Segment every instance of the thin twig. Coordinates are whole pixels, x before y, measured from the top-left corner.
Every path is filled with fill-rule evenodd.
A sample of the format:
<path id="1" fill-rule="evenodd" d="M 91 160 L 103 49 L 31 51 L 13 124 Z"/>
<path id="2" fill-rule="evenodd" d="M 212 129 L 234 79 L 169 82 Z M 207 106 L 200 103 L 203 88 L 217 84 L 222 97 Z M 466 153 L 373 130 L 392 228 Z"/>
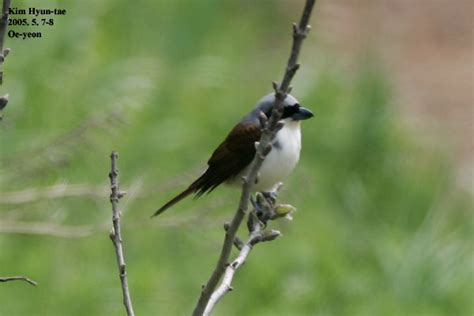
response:
<path id="1" fill-rule="evenodd" d="M 249 236 L 247 242 L 243 243 L 237 236 L 233 244 L 239 249 L 239 254 L 226 268 L 221 283 L 212 294 L 203 314 L 205 316 L 209 316 L 215 306 L 225 294 L 233 290 L 232 282 L 236 272 L 245 262 L 248 256 L 255 245 L 259 243 L 274 240 L 282 235 L 280 232 L 275 230 L 265 231 L 265 224 L 258 216 L 259 210 L 263 210 L 263 205 L 259 204 L 254 206 L 254 209 L 248 217 L 247 226 L 249 229 Z M 270 216 L 274 211 L 275 206 L 272 203 L 271 208 L 265 210 L 265 216 Z M 224 225 L 224 229 L 228 230 L 228 225 Z"/>
<path id="2" fill-rule="evenodd" d="M 5 58 L 8 54 L 10 50 L 4 48 L 4 43 L 7 30 L 9 10 L 10 6 L 11 0 L 3 0 L 2 10 L 0 20 L 0 85 L 3 84 L 3 66 Z M 24 276 L 14 276 L 12 277 L 0 277 L 0 282 L 6 282 L 11 281 L 22 280 L 27 282 L 35 286 L 38 284 L 34 281 Z M 2 119 L 1 112 L 7 105 L 9 100 L 8 94 L 0 97 L 0 120 Z"/>
<path id="3" fill-rule="evenodd" d="M 0 282 L 18 281 L 24 281 L 34 286 L 37 286 L 38 284 L 37 282 L 25 276 L 13 276 L 9 277 L 0 277 Z"/>
<path id="4" fill-rule="evenodd" d="M 290 56 L 283 79 L 279 87 L 276 83 L 274 83 L 275 95 L 275 105 L 271 116 L 264 129 L 253 161 L 250 166 L 248 175 L 244 178 L 244 182 L 241 196 L 238 208 L 226 232 L 224 241 L 219 259 L 215 268 L 210 278 L 202 290 L 200 297 L 193 312 L 192 316 L 201 316 L 204 312 L 213 292 L 226 269 L 236 234 L 247 212 L 248 204 L 251 194 L 253 185 L 264 159 L 271 149 L 271 143 L 282 124 L 278 124 L 282 114 L 283 102 L 287 94 L 291 90 L 289 85 L 299 66 L 297 62 L 302 43 L 310 29 L 308 23 L 315 0 L 307 0 L 299 24 L 293 26 L 293 43 Z"/>
<path id="5" fill-rule="evenodd" d="M 0 22 L 0 52 L 3 57 L 4 43 L 8 22 L 9 9 L 10 7 L 11 0 L 3 0 L 2 13 L 2 14 Z"/>
<path id="6" fill-rule="evenodd" d="M 248 241 L 242 248 L 238 256 L 232 263 L 228 264 L 223 277 L 220 285 L 212 294 L 205 308 L 203 315 L 205 316 L 209 316 L 214 307 L 223 296 L 227 293 L 233 290 L 231 284 L 236 271 L 246 260 L 252 248 Z"/>
<path id="7" fill-rule="evenodd" d="M 4 48 L 4 44 L 5 38 L 7 31 L 8 19 L 10 4 L 11 0 L 3 0 L 2 10 L 0 20 L 0 85 L 3 84 L 3 65 L 6 57 L 11 50 L 8 48 Z M 9 100 L 9 95 L 7 94 L 0 97 L 0 120 L 2 119 L 1 112 L 7 105 Z"/>
<path id="8" fill-rule="evenodd" d="M 3 63 L 6 56 L 7 54 L 8 56 L 9 49 L 4 49 L 4 44 L 5 38 L 7 31 L 8 19 L 9 11 L 11 0 L 3 0 L 2 13 L 0 21 L 0 76 L 0 84 L 4 83 L 3 82 Z"/>
<path id="9" fill-rule="evenodd" d="M 118 174 L 117 162 L 118 156 L 117 152 L 113 151 L 111 155 L 111 171 L 109 175 L 111 186 L 111 192 L 110 199 L 112 206 L 112 217 L 113 227 L 109 235 L 114 245 L 115 249 L 122 289 L 123 298 L 123 302 L 128 316 L 134 316 L 134 313 L 127 280 L 126 267 L 122 242 L 120 222 L 120 213 L 118 206 L 119 199 L 125 195 L 125 192 L 119 191 Z"/>

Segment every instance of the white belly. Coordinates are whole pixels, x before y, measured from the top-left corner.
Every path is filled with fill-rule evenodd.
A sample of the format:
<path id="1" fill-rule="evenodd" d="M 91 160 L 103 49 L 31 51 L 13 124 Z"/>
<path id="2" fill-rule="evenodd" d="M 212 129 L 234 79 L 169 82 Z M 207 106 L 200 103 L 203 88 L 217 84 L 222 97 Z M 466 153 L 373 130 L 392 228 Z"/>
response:
<path id="1" fill-rule="evenodd" d="M 274 141 L 272 149 L 265 159 L 259 172 L 258 182 L 254 186 L 254 191 L 271 191 L 277 184 L 285 179 L 295 167 L 299 159 L 301 147 L 301 141 L 300 122 L 294 121 L 287 121 L 282 129 L 277 134 Z M 240 179 L 242 175 L 247 174 L 249 168 L 247 168 L 235 179 Z"/>

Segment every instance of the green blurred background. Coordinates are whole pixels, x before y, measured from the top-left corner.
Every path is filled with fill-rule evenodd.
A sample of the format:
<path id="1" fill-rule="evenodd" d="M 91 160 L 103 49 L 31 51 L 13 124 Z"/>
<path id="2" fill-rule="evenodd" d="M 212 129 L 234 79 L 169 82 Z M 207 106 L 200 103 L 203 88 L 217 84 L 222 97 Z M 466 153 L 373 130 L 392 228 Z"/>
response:
<path id="1" fill-rule="evenodd" d="M 224 187 L 197 201 L 186 200 L 155 220 L 148 218 L 160 205 L 191 182 L 204 168 L 209 154 L 238 119 L 250 109 L 261 96 L 271 91 L 271 81 L 281 79 L 290 46 L 290 23 L 298 19 L 304 1 L 130 1 L 120 0 L 82 1 L 13 1 L 12 7 L 56 7 L 68 9 L 66 17 L 54 17 L 56 25 L 28 29 L 43 31 L 43 39 L 6 39 L 12 51 L 5 64 L 5 80 L 0 92 L 11 94 L 0 129 L 0 276 L 25 274 L 40 283 L 36 289 L 23 282 L 0 283 L 0 315 L 124 315 L 114 251 L 108 236 L 111 214 L 108 198 L 109 155 L 112 150 L 119 151 L 120 187 L 129 193 L 120 203 L 123 214 L 123 234 L 131 293 L 137 315 L 189 315 L 216 261 L 223 238 L 222 223 L 232 217 L 240 192 Z M 316 114 L 314 119 L 303 123 L 303 150 L 299 166 L 287 181 L 279 199 L 299 208 L 292 222 L 271 222 L 271 227 L 283 231 L 282 239 L 256 247 L 245 266 L 237 273 L 233 290 L 217 307 L 215 315 L 473 315 L 472 178 L 463 169 L 466 159 L 465 145 L 473 134 L 446 132 L 446 125 L 431 123 L 449 121 L 456 126 L 459 116 L 444 115 L 447 108 L 461 112 L 465 123 L 470 94 L 442 88 L 452 82 L 456 62 L 473 40 L 462 36 L 467 0 L 453 10 L 447 1 L 424 1 L 425 6 L 412 6 L 410 1 L 344 1 L 337 3 L 320 0 L 316 5 L 310 34 L 300 56 L 303 65 L 293 83 L 293 94 Z M 422 26 L 434 25 L 448 12 L 442 31 Z M 442 65 L 432 58 L 449 56 Z M 429 100 L 447 101 L 437 105 Z M 428 84 L 437 78 L 438 86 Z"/>

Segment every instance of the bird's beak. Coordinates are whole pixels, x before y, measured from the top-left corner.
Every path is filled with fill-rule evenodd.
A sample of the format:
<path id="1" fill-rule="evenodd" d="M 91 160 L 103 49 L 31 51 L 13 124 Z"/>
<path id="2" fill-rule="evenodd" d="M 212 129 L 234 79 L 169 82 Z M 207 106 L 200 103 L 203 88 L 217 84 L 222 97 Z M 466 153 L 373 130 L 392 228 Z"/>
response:
<path id="1" fill-rule="evenodd" d="M 305 120 L 310 118 L 314 116 L 314 114 L 309 110 L 303 107 L 299 107 L 299 111 L 291 116 L 295 120 Z"/>

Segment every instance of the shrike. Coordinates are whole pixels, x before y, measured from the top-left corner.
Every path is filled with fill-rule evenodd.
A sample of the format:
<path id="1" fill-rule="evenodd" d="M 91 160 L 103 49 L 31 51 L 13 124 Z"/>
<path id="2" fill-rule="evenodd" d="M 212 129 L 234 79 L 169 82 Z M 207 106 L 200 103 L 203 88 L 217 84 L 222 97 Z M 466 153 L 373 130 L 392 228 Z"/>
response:
<path id="1" fill-rule="evenodd" d="M 196 198 L 213 190 L 222 183 L 241 185 L 241 177 L 247 174 L 248 168 L 254 157 L 256 152 L 255 142 L 259 142 L 261 135 L 261 126 L 259 118 L 261 111 L 270 118 L 275 101 L 275 94 L 271 93 L 259 100 L 254 109 L 242 118 L 230 132 L 225 139 L 215 150 L 208 161 L 208 169 L 185 190 L 166 203 L 153 214 L 157 216 L 190 194 L 195 194 Z M 299 159 L 301 147 L 301 137 L 300 122 L 313 117 L 313 113 L 300 105 L 296 98 L 288 94 L 284 102 L 282 118 L 284 125 L 277 133 L 272 144 L 273 148 L 264 160 L 254 187 L 254 191 L 270 191 L 280 182 L 289 175 L 296 165 Z"/>

